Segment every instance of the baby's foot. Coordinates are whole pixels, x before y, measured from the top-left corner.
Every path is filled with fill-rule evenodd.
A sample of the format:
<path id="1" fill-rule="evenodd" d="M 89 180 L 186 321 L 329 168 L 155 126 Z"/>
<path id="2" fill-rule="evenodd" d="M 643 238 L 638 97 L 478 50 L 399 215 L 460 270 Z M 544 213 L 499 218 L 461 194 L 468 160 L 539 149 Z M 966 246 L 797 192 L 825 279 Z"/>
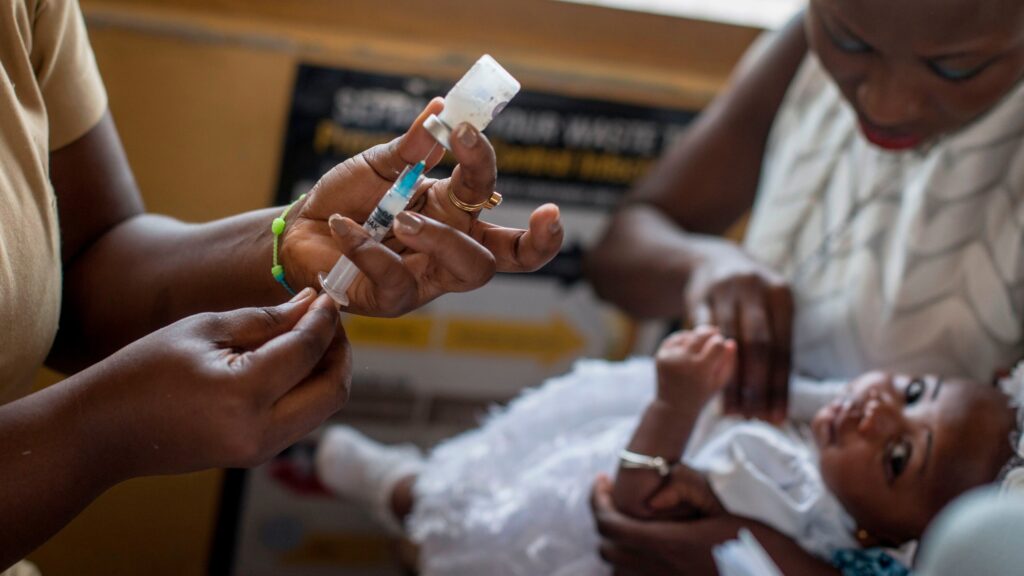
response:
<path id="1" fill-rule="evenodd" d="M 402 528 L 391 510 L 391 495 L 396 485 L 403 479 L 417 474 L 422 470 L 425 461 L 419 449 L 410 444 L 390 446 L 379 443 L 346 426 L 331 426 L 324 434 L 320 442 L 316 457 L 316 467 L 319 478 L 335 494 L 360 505 L 393 533 L 402 534 Z"/>

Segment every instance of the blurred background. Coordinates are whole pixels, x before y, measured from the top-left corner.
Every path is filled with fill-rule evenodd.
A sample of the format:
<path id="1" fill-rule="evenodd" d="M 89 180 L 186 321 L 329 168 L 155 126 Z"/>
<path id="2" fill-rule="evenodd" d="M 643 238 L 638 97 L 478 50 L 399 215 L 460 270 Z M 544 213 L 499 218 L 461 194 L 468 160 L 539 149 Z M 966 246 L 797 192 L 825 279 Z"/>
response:
<path id="1" fill-rule="evenodd" d="M 501 276 L 472 294 L 446 296 L 405 319 L 345 318 L 355 358 L 352 404 L 335 418 L 384 441 L 413 441 L 425 447 L 472 425 L 493 405 L 568 369 L 581 356 L 616 358 L 648 352 L 666 327 L 640 324 L 598 301 L 580 275 L 581 257 L 600 233 L 610 211 L 635 180 L 726 82 L 731 68 L 759 33 L 783 24 L 800 6 L 802 0 L 387 0 L 80 0 L 115 120 L 149 210 L 200 222 L 290 201 L 338 161 L 400 134 L 431 97 L 444 94 L 481 54 L 489 53 L 522 82 L 523 91 L 486 131 L 498 153 L 499 187 L 507 202 L 486 217 L 503 225 L 524 226 L 533 207 L 552 200 L 562 207 L 567 240 L 560 256 L 540 273 L 526 277 Z M 395 544 L 355 510 L 320 493 L 308 477 L 313 439 L 253 471 L 213 471 L 185 476 L 138 479 L 113 488 L 32 557 L 46 575 L 247 575 L 401 575 Z M 60 380 L 60 374 L 40 373 L 40 387 Z M 443 163 L 433 175 L 442 176 L 452 167 Z"/>

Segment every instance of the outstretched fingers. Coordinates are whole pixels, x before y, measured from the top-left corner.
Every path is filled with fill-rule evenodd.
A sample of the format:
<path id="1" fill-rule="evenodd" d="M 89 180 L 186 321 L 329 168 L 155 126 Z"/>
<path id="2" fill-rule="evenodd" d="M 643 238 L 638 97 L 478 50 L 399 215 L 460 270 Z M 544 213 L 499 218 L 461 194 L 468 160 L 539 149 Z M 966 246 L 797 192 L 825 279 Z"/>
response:
<path id="1" fill-rule="evenodd" d="M 468 291 L 482 286 L 492 278 L 496 270 L 495 258 L 487 249 L 459 230 L 420 214 L 406 211 L 397 216 L 394 231 L 395 235 L 406 247 L 423 256 L 412 270 L 422 281 L 435 283 L 432 287 L 439 292 L 428 295 L 434 297 L 448 291 Z"/>
<path id="2" fill-rule="evenodd" d="M 557 255 L 562 245 L 564 234 L 558 207 L 553 204 L 546 204 L 537 208 L 531 216 L 528 230 L 508 228 L 481 221 L 475 223 L 471 231 L 472 236 L 494 255 L 499 272 L 532 272 L 542 267 Z"/>

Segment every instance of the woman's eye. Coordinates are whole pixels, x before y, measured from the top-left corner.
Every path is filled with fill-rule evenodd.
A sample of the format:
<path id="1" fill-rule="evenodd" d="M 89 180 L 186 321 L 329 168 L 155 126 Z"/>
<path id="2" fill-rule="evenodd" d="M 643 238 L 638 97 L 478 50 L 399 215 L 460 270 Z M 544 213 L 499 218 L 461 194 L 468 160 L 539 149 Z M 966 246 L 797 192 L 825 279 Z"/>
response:
<path id="1" fill-rule="evenodd" d="M 886 458 L 886 471 L 889 482 L 893 481 L 901 475 L 909 463 L 912 452 L 911 444 L 905 440 L 899 440 L 888 447 Z"/>
<path id="2" fill-rule="evenodd" d="M 871 47 L 861 40 L 851 37 L 845 38 L 833 37 L 834 44 L 842 51 L 850 53 L 864 53 L 870 51 Z"/>
<path id="3" fill-rule="evenodd" d="M 922 378 L 913 378 L 907 385 L 904 392 L 906 405 L 911 405 L 916 403 L 924 394 L 926 388 L 926 384 Z"/>
<path id="4" fill-rule="evenodd" d="M 823 26 L 832 43 L 839 49 L 844 52 L 851 53 L 862 53 L 869 52 L 872 48 L 870 45 L 847 31 L 827 26 Z"/>
<path id="5" fill-rule="evenodd" d="M 941 78 L 955 82 L 964 81 L 974 77 L 984 70 L 988 65 L 987 63 L 979 66 L 969 67 L 960 67 L 944 65 L 933 61 L 929 61 L 928 65 L 932 72 Z"/>

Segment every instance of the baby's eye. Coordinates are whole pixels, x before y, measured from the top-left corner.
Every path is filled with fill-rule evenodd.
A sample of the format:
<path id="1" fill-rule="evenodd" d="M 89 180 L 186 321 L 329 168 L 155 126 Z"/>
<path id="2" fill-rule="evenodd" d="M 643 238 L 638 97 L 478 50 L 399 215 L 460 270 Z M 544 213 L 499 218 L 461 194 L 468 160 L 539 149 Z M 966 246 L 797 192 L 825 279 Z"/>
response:
<path id="1" fill-rule="evenodd" d="M 921 377 L 915 377 L 908 383 L 904 391 L 905 401 L 906 406 L 914 404 L 923 396 L 926 389 L 926 383 Z"/>
<path id="2" fill-rule="evenodd" d="M 912 445 L 904 438 L 893 443 L 888 446 L 885 461 L 886 475 L 889 481 L 891 482 L 898 478 L 906 468 L 909 463 L 912 453 Z"/>

